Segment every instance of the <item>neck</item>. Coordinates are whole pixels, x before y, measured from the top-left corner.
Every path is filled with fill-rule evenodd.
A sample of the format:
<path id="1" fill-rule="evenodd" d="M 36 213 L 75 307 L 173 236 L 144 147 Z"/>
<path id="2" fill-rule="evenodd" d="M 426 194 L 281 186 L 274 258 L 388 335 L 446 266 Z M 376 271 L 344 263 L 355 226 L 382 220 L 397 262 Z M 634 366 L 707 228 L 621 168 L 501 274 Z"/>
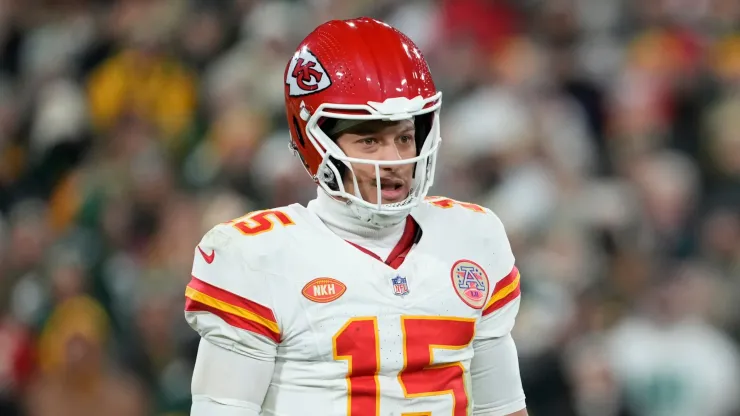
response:
<path id="1" fill-rule="evenodd" d="M 386 224 L 378 225 L 377 223 L 364 220 L 354 212 L 347 203 L 336 199 L 330 196 L 319 187 L 317 198 L 309 202 L 308 209 L 320 218 L 327 227 L 341 237 L 347 239 L 349 235 L 369 239 L 382 239 L 397 235 L 403 232 L 405 224 L 405 216 L 399 217 L 398 221 L 390 221 Z"/>

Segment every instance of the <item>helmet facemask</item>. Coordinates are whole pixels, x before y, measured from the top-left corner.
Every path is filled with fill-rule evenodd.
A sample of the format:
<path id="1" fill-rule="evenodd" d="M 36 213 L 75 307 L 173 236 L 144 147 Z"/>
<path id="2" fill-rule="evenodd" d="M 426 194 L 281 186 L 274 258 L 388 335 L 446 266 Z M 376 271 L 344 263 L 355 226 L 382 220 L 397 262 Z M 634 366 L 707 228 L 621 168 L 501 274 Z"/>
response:
<path id="1" fill-rule="evenodd" d="M 441 103 L 441 93 L 426 100 L 415 99 L 416 111 L 400 111 L 393 114 L 384 114 L 369 106 L 331 105 L 323 105 L 307 120 L 306 135 L 322 157 L 316 179 L 318 183 L 329 195 L 347 202 L 348 205 L 359 218 L 379 226 L 401 222 L 418 203 L 423 200 L 432 184 L 435 172 L 437 151 L 440 145 L 439 110 Z M 355 120 L 359 122 L 372 120 L 395 121 L 410 119 L 414 120 L 415 128 L 416 156 L 411 158 L 388 160 L 378 160 L 348 157 L 341 149 L 326 133 L 319 125 L 320 121 L 332 118 L 342 120 Z M 414 164 L 408 196 L 400 201 L 386 204 L 382 203 L 381 176 L 382 167 Z M 362 196 L 353 165 L 370 165 L 374 167 L 376 186 L 376 203 L 367 202 Z M 351 173 L 354 193 L 345 189 L 343 178 Z M 353 114 L 341 113 L 335 110 L 349 110 L 354 110 Z M 358 109 L 366 110 L 366 114 L 358 114 Z M 381 103 L 369 103 L 379 105 L 383 110 Z"/>

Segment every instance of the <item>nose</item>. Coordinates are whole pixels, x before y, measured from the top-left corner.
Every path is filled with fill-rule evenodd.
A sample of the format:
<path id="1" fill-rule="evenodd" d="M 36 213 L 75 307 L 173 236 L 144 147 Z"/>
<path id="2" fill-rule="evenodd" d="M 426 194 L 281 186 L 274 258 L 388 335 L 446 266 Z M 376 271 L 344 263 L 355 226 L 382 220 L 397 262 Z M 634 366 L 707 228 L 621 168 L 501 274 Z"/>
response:
<path id="1" fill-rule="evenodd" d="M 391 140 L 385 142 L 382 148 L 382 153 L 381 160 L 392 161 L 399 160 L 403 159 L 398 148 L 397 147 L 395 141 Z M 392 171 L 397 169 L 401 165 L 385 165 L 381 166 L 383 170 L 388 171 Z"/>

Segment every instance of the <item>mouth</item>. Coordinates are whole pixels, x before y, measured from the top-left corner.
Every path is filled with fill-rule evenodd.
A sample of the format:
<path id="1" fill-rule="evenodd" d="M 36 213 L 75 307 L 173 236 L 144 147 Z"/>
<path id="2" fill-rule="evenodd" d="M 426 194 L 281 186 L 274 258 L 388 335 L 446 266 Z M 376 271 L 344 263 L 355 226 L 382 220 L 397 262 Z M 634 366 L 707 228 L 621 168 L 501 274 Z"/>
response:
<path id="1" fill-rule="evenodd" d="M 393 203 L 402 201 L 408 196 L 408 189 L 404 181 L 399 179 L 381 179 L 380 185 L 382 203 Z M 377 182 L 373 184 L 377 190 Z"/>

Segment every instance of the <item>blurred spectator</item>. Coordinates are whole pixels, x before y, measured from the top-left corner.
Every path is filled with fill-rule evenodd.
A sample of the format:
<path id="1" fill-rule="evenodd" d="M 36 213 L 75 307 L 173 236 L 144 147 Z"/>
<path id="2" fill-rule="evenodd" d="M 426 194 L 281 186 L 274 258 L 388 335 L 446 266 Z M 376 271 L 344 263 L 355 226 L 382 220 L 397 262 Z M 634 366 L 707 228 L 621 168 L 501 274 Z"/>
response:
<path id="1" fill-rule="evenodd" d="M 40 371 L 27 392 L 27 407 L 29 415 L 89 415 L 104 414 L 133 416 L 146 414 L 144 396 L 138 385 L 125 375 L 109 366 L 105 356 L 105 345 L 109 339 L 107 333 L 109 329 L 103 310 L 93 299 L 82 296 L 65 300 L 55 309 L 41 333 L 39 341 L 39 363 Z"/>
<path id="2" fill-rule="evenodd" d="M 608 347 L 612 370 L 623 387 L 628 405 L 638 415 L 730 415 L 738 408 L 739 402 L 737 393 L 740 389 L 740 354 L 727 336 L 706 321 L 705 316 L 718 294 L 716 277 L 699 265 L 690 263 L 679 266 L 676 270 L 665 270 L 667 280 L 660 280 L 648 291 L 653 291 L 646 300 L 644 313 L 633 317 L 628 317 L 614 329 Z"/>

